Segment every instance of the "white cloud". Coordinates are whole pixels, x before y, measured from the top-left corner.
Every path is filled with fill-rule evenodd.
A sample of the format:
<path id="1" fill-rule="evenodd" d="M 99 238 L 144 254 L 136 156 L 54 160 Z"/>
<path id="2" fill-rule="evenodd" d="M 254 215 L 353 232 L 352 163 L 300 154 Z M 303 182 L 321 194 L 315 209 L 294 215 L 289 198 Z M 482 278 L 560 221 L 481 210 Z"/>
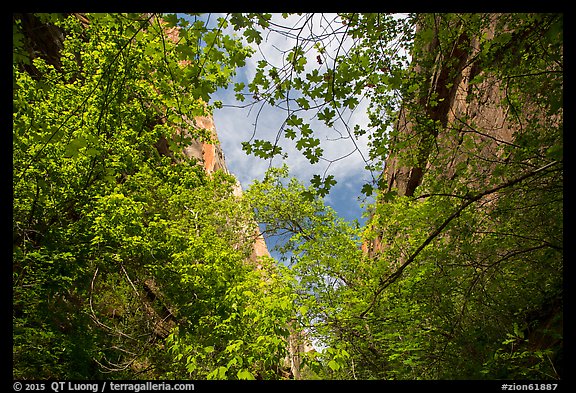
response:
<path id="1" fill-rule="evenodd" d="M 365 168 L 368 151 L 368 140 L 367 135 L 354 140 L 349 136 L 355 124 L 365 127 L 368 123 L 366 111 L 369 102 L 361 101 L 356 110 L 342 113 L 343 120 L 335 122 L 334 127 L 328 128 L 321 122 L 316 119 L 304 118 L 315 131 L 315 137 L 319 138 L 327 160 L 336 160 L 331 163 L 322 160 L 313 166 L 296 147 L 295 142 L 281 137 L 278 143 L 289 156 L 285 161 L 276 157 L 271 165 L 279 166 L 284 162 L 290 167 L 291 173 L 306 184 L 314 174 L 324 175 L 334 175 L 338 183 L 326 198 L 326 202 L 347 219 L 360 218 L 363 210 L 359 200 L 362 184 L 371 180 L 371 175 Z M 247 83 L 255 76 L 258 61 L 264 59 L 276 67 L 283 67 L 285 52 L 293 47 L 297 36 L 300 43 L 311 49 L 305 55 L 307 59 L 305 70 L 310 71 L 315 67 L 323 67 L 320 72 L 332 67 L 334 58 L 338 54 L 342 55 L 351 46 L 350 42 L 340 42 L 344 36 L 344 26 L 338 19 L 336 14 L 315 14 L 312 19 L 308 19 L 309 15 L 292 15 L 287 19 L 282 18 L 280 14 L 273 14 L 271 29 L 279 30 L 281 26 L 292 27 L 292 30 L 284 29 L 282 34 L 272 31 L 265 31 L 262 36 L 263 40 L 259 46 L 252 44 L 256 51 L 253 57 L 247 60 L 246 66 L 239 69 L 234 81 Z M 287 115 L 285 110 L 258 103 L 252 106 L 240 107 L 249 103 L 250 97 L 244 103 L 236 101 L 232 87 L 220 90 L 211 98 L 223 102 L 224 108 L 215 110 L 214 117 L 216 128 L 225 156 L 228 169 L 238 178 L 244 190 L 256 179 L 262 179 L 270 161 L 247 155 L 242 149 L 242 142 L 255 138 L 274 141 Z M 326 51 L 322 57 L 323 65 L 319 64 L 317 57 L 319 53 L 313 46 L 315 42 L 303 40 L 310 37 L 322 42 Z M 226 14 L 210 14 L 211 24 L 215 25 L 217 18 Z M 231 26 L 225 30 L 224 34 L 236 34 Z M 292 34 L 292 39 L 285 36 Z M 298 34 L 300 26 L 303 30 Z"/>
<path id="2" fill-rule="evenodd" d="M 348 134 L 354 124 L 367 125 L 365 102 L 353 113 L 344 113 L 346 124 L 337 121 L 333 129 L 329 129 L 320 121 L 307 119 L 316 132 L 315 136 L 319 138 L 327 160 L 337 160 L 330 164 L 324 160 L 312 165 L 295 146 L 294 142 L 281 137 L 279 144 L 288 155 L 286 162 L 294 175 L 306 182 L 315 174 L 332 174 L 340 181 L 345 181 L 350 178 L 367 180 L 371 177 L 364 168 L 366 164 L 362 158 L 367 156 L 367 138 L 363 137 L 354 143 Z M 215 122 L 226 157 L 229 168 L 239 179 L 245 188 L 255 178 L 261 178 L 270 162 L 251 156 L 246 156 L 241 149 L 241 142 L 248 140 L 252 137 L 274 141 L 286 116 L 286 111 L 266 105 L 263 109 L 259 103 L 250 108 L 241 108 L 226 107 L 215 112 Z M 258 47 L 254 46 L 257 52 L 238 73 L 237 80 L 246 83 L 255 76 L 258 61 L 264 59 L 276 67 L 283 67 L 285 52 L 293 47 L 296 40 L 274 32 L 265 32 L 263 36 L 264 40 Z M 288 19 L 283 19 L 280 14 L 273 14 L 274 29 L 278 29 L 277 25 L 302 27 L 298 38 L 302 44 L 305 37 L 319 37 L 337 30 L 342 30 L 342 25 L 338 20 L 336 14 L 317 14 L 311 20 L 304 16 L 291 15 Z M 214 97 L 227 105 L 234 105 L 236 101 L 232 89 L 219 91 Z M 306 69 L 310 70 L 318 65 L 316 57 L 319 53 L 311 50 L 306 53 L 307 60 Z M 340 43 L 334 40 L 324 42 L 328 56 L 334 56 Z M 281 159 L 275 159 L 273 165 L 281 165 Z M 313 42 L 305 42 L 306 47 L 312 47 Z M 344 44 L 340 51 L 348 49 Z M 290 32 L 297 34 L 298 28 Z"/>

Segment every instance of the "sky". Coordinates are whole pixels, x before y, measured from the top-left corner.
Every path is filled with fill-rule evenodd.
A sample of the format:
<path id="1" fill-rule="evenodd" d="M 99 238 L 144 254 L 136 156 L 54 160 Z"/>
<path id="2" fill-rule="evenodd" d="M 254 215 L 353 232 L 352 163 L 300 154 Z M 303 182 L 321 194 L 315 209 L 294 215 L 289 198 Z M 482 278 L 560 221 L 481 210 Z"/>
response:
<path id="1" fill-rule="evenodd" d="M 240 182 L 245 191 L 254 180 L 263 180 L 265 172 L 271 166 L 278 167 L 285 163 L 289 166 L 290 173 L 307 186 L 314 174 L 334 175 L 337 183 L 324 198 L 325 203 L 333 208 L 340 217 L 348 221 L 358 220 L 361 227 L 367 221 L 364 206 L 372 202 L 371 198 L 367 199 L 361 192 L 362 186 L 372 180 L 373 174 L 365 169 L 368 152 L 368 139 L 365 135 L 353 141 L 340 136 L 347 135 L 347 126 L 351 130 L 356 124 L 366 130 L 369 122 L 366 112 L 369 103 L 361 100 L 359 106 L 353 111 L 344 112 L 342 117 L 347 124 L 335 124 L 333 129 L 328 129 L 323 123 L 304 117 L 304 121 L 309 122 L 321 142 L 325 157 L 331 160 L 345 156 L 347 158 L 330 163 L 323 161 L 313 165 L 296 148 L 294 142 L 283 138 L 279 144 L 287 155 L 286 159 L 276 158 L 271 162 L 245 153 L 242 149 L 242 142 L 255 138 L 273 141 L 286 118 L 286 111 L 266 105 L 246 106 L 246 102 L 238 102 L 235 97 L 234 83 L 243 82 L 247 85 L 255 75 L 258 61 L 264 59 L 276 66 L 282 67 L 284 50 L 294 47 L 294 41 L 278 34 L 263 34 L 264 41 L 259 45 L 252 45 L 256 52 L 247 62 L 245 66 L 237 70 L 237 74 L 228 88 L 218 90 L 212 97 L 212 102 L 219 101 L 223 104 L 222 109 L 215 108 L 213 115 L 216 129 L 224 154 L 227 168 Z M 342 23 L 336 18 L 336 14 L 321 14 L 312 19 L 311 30 L 303 31 L 301 35 L 321 35 L 326 32 L 341 31 Z M 286 20 L 279 14 L 273 14 L 272 22 L 287 26 L 301 23 L 297 15 Z M 265 240 L 272 257 L 281 263 L 287 262 L 274 248 L 275 236 Z M 308 60 L 305 71 L 311 66 L 318 66 L 315 52 L 311 51 L 307 53 Z M 321 350 L 325 345 L 314 339 L 313 344 L 317 350 Z M 333 46 L 326 45 L 327 52 L 333 51 L 338 42 L 333 42 Z M 213 14 L 209 17 L 213 22 L 221 15 Z M 223 34 L 234 34 L 230 29 Z M 332 68 L 333 64 L 323 65 Z"/>
<path id="2" fill-rule="evenodd" d="M 287 163 L 291 174 L 307 185 L 314 174 L 334 175 L 338 182 L 324 199 L 326 204 L 330 206 L 343 218 L 350 221 L 357 219 L 361 224 L 365 222 L 363 203 L 365 198 L 360 191 L 363 184 L 370 181 L 372 175 L 364 168 L 366 164 L 363 158 L 368 155 L 367 138 L 353 140 L 338 138 L 341 134 L 346 135 L 345 125 L 336 123 L 333 129 L 329 129 L 320 122 L 304 118 L 315 130 L 324 150 L 324 156 L 329 159 L 339 158 L 354 151 L 356 146 L 360 149 L 344 159 L 334 162 L 328 168 L 328 162 L 322 161 L 313 165 L 296 149 L 294 142 L 284 139 L 279 144 L 288 155 L 287 159 L 275 158 L 272 162 L 273 167 Z M 232 83 L 228 89 L 221 89 L 212 96 L 213 100 L 220 100 L 223 104 L 223 108 L 214 110 L 214 122 L 224 153 L 227 167 L 239 180 L 243 189 L 247 189 L 254 179 L 262 180 L 265 172 L 270 165 L 270 161 L 246 154 L 242 149 L 241 143 L 250 139 L 255 131 L 257 138 L 273 141 L 286 117 L 286 111 L 266 105 L 261 106 L 238 107 L 247 104 L 248 99 L 243 103 L 236 101 Z M 272 33 L 263 35 L 264 41 L 259 45 L 246 43 L 256 49 L 256 53 L 248 59 L 246 65 L 238 70 L 233 82 L 243 82 L 247 85 L 255 74 L 257 61 L 264 59 L 277 66 L 283 66 L 283 51 L 294 46 L 294 40 Z M 318 35 L 329 29 L 341 29 L 342 24 L 338 21 L 335 14 L 316 15 L 311 22 L 312 33 Z M 350 128 L 355 124 L 367 126 L 368 120 L 365 110 L 368 103 L 362 101 L 356 111 L 345 113 L 346 122 Z M 273 14 L 272 21 L 286 26 L 303 23 L 301 17 L 295 16 L 285 19 L 279 14 Z M 316 53 L 311 50 L 307 55 L 308 59 L 307 67 L 317 66 Z M 210 20 L 215 21 L 219 15 L 213 13 Z M 335 48 L 335 42 L 333 47 L 327 46 L 327 52 Z"/>

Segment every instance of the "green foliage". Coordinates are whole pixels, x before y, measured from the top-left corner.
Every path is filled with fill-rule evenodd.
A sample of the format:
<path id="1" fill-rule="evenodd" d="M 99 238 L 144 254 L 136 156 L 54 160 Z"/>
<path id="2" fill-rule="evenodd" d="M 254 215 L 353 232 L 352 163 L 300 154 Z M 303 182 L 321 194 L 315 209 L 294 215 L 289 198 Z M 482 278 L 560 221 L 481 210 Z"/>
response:
<path id="1" fill-rule="evenodd" d="M 561 248 L 557 245 L 560 233 L 552 234 L 553 219 L 536 230 L 528 225 L 539 219 L 526 212 L 518 217 L 511 206 L 526 206 L 525 197 L 534 198 L 520 186 L 501 195 L 498 209 L 469 204 L 465 210 L 460 199 L 450 196 L 440 196 L 421 199 L 397 195 L 376 206 L 370 224 L 361 235 L 365 243 L 378 237 L 387 248 L 374 255 L 364 254 L 359 247 L 360 235 L 354 227 L 338 218 L 330 208 L 326 207 L 314 192 L 288 176 L 285 168 L 270 170 L 263 182 L 255 182 L 246 193 L 267 236 L 276 236 L 277 251 L 289 258 L 291 269 L 298 279 L 296 304 L 299 324 L 306 333 L 326 347 L 322 352 L 303 354 L 304 364 L 310 371 L 309 377 L 364 379 L 507 378 L 559 378 L 551 360 L 557 356 L 557 344 L 561 336 L 545 315 L 550 312 L 545 305 L 561 296 L 562 270 Z M 518 325 L 527 319 L 532 321 L 530 345 Z M 311 202 L 304 196 L 305 191 L 315 195 Z M 509 325 L 515 326 L 513 336 L 506 332 Z M 551 347 L 538 347 L 545 342 L 555 342 Z M 451 217 L 440 234 L 437 230 Z M 384 291 L 380 290 L 384 282 L 389 282 Z"/>
<path id="2" fill-rule="evenodd" d="M 290 260 L 291 270 L 298 280 L 294 290 L 299 295 L 295 301 L 300 326 L 305 327 L 306 334 L 317 339 L 330 338 L 330 333 L 334 319 L 346 318 L 351 314 L 358 311 L 363 304 L 354 299 L 348 286 L 362 281 L 363 260 L 359 244 L 359 232 L 354 225 L 339 218 L 333 210 L 325 205 L 316 193 L 313 186 L 306 187 L 293 178 L 288 178 L 288 167 L 273 168 L 268 171 L 263 182 L 255 181 L 247 191 L 246 196 L 255 209 L 256 219 L 264 227 L 263 234 L 277 237 L 276 250 Z M 328 378 L 339 378 L 348 374 L 342 373 L 348 366 L 347 360 L 350 356 L 344 347 L 329 347 L 321 356 L 304 354 L 304 363 L 310 370 L 318 375 L 324 375 Z M 307 195 L 312 195 L 311 201 Z"/>
<path id="3" fill-rule="evenodd" d="M 563 17 L 553 14 L 422 14 L 401 19 L 383 14 L 341 14 L 338 35 L 351 41 L 330 55 L 322 38 L 302 39 L 286 53 L 281 69 L 260 61 L 253 80 L 233 86 L 238 98 L 247 90 L 257 99 L 289 108 L 281 132 L 312 165 L 324 159 L 324 146 L 313 125 L 316 120 L 332 128 L 367 98 L 369 126 L 345 125 L 350 137 L 370 137 L 369 169 L 382 171 L 385 159 L 393 167 L 421 168 L 424 178 L 412 194 L 389 188 L 384 176 L 361 191 L 377 198 L 364 229 L 341 219 L 322 199 L 338 181 L 333 175 L 313 175 L 308 187 L 288 176 L 288 167 L 272 168 L 241 197 L 234 195 L 235 179 L 222 171 L 209 175 L 183 152 L 194 141 L 208 141 L 210 133 L 195 126 L 193 117 L 211 114 L 210 95 L 227 84 L 253 51 L 222 31 L 231 26 L 251 44 L 262 43 L 264 29 L 274 29 L 270 14 L 230 14 L 211 29 L 195 15 L 90 14 L 86 24 L 76 15 L 45 14 L 13 16 L 13 376 L 20 379 L 166 378 L 179 379 L 284 379 L 292 330 L 315 343 L 317 350 L 298 354 L 303 378 L 358 379 L 552 379 L 562 377 L 563 221 Z M 484 118 L 448 110 L 445 104 L 460 82 L 463 68 L 469 70 L 466 99 L 504 112 L 509 139 L 492 135 Z M 241 145 L 246 152 L 267 159 L 286 155 L 275 138 L 255 138 Z M 284 263 L 252 256 L 258 225 L 274 241 Z M 60 42 L 52 46 L 34 46 L 42 38 Z M 51 28 L 30 29 L 31 21 Z M 170 152 L 162 151 L 159 141 L 167 142 Z M 407 68 L 407 50 L 415 63 Z M 486 34 L 493 26 L 498 34 Z"/>
<path id="4" fill-rule="evenodd" d="M 173 358 L 174 367 L 166 376 L 170 378 L 215 379 L 253 379 L 257 376 L 264 379 L 277 379 L 280 375 L 280 369 L 287 354 L 288 323 L 292 314 L 292 293 L 285 284 L 289 277 L 288 272 L 276 269 L 268 259 L 264 259 L 260 269 L 246 268 L 242 275 L 237 274 L 233 277 L 222 295 L 206 304 L 215 310 L 202 316 L 197 320 L 191 320 L 189 329 L 183 330 L 181 326 L 168 337 L 167 347 Z"/>
<path id="5" fill-rule="evenodd" d="M 263 260 L 259 271 L 249 264 L 254 236 L 252 212 L 233 192 L 236 179 L 219 171 L 208 177 L 194 160 L 183 159 L 182 151 L 193 139 L 206 140 L 209 134 L 193 125 L 192 117 L 209 114 L 210 107 L 205 105 L 217 87 L 226 86 L 251 49 L 196 20 L 192 25 L 174 15 L 90 14 L 86 26 L 75 16 L 38 16 L 40 20 L 66 32 L 58 52 L 31 58 L 14 57 L 13 132 L 13 324 L 14 378 L 61 379 L 187 377 L 196 358 L 182 363 L 180 345 L 203 348 L 204 362 L 193 375 L 199 378 L 230 376 L 248 380 L 257 373 L 273 378 L 270 372 L 281 366 L 286 332 L 281 329 L 291 306 L 283 275 Z M 14 19 L 15 48 L 26 54 L 26 46 L 41 39 L 22 26 L 35 16 Z M 171 156 L 161 155 L 154 145 L 161 139 L 168 141 Z M 227 351 L 219 345 L 240 338 L 246 346 Z M 239 365 L 226 375 L 217 359 L 230 369 L 235 358 Z M 173 25 L 180 28 L 177 41 L 174 37 Z"/>
<path id="6" fill-rule="evenodd" d="M 252 82 L 252 91 L 261 92 L 273 85 L 265 75 L 289 75 L 296 93 L 299 114 L 288 113 L 284 135 L 302 147 L 315 132 L 297 133 L 307 125 L 302 113 L 314 107 L 316 116 L 330 126 L 333 111 L 367 85 L 366 96 L 371 98 L 371 158 L 377 161 L 393 157 L 395 166 L 420 167 L 425 176 L 413 195 L 385 189 L 381 183 L 362 187 L 368 196 L 378 188 L 377 203 L 371 208 L 370 221 L 361 236 L 367 252 L 359 252 L 359 234 L 333 216 L 318 198 L 327 192 L 318 174 L 313 177 L 311 189 L 284 178 L 285 171 L 251 187 L 258 220 L 265 225 L 265 233 L 279 237 L 279 250 L 288 256 L 299 283 L 299 320 L 310 335 L 327 347 L 324 356 L 307 356 L 309 366 L 324 377 L 368 379 L 561 378 L 562 336 L 561 332 L 563 252 L 562 36 L 562 15 L 539 14 L 507 14 L 498 18 L 491 14 L 423 14 L 402 24 L 379 15 L 345 15 L 348 34 L 358 39 L 333 68 L 322 71 L 317 67 L 297 74 L 296 67 L 259 73 Z M 467 97 L 482 114 L 483 105 L 495 105 L 487 111 L 501 108 L 512 136 L 509 141 L 492 133 L 492 122 L 470 113 L 448 112 L 444 104 L 457 84 L 462 67 L 472 67 Z M 395 34 L 408 33 L 411 22 L 420 24 L 411 53 L 416 60 L 413 67 L 405 68 L 400 57 L 387 50 Z M 341 365 L 332 351 L 342 347 L 350 356 Z M 474 64 L 459 61 L 472 51 Z M 490 94 L 503 100 L 492 104 L 485 103 Z M 410 133 L 403 129 L 402 124 L 411 124 Z M 485 34 L 496 25 L 496 35 Z M 398 112 L 398 101 L 402 100 L 403 110 Z M 261 62 L 260 70 L 271 66 Z M 367 130 L 356 129 L 358 136 Z"/>

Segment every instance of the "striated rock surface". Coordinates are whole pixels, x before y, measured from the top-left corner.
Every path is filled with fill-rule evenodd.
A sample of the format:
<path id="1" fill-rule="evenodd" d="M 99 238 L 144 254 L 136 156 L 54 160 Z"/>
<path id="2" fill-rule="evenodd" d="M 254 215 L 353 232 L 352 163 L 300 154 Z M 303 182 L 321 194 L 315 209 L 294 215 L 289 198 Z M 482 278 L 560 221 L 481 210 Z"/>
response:
<path id="1" fill-rule="evenodd" d="M 391 149 L 386 161 L 378 204 L 383 205 L 394 195 L 412 197 L 415 205 L 431 196 L 451 197 L 463 207 L 477 200 L 487 220 L 471 228 L 480 240 L 486 233 L 495 236 L 494 249 L 477 258 L 482 261 L 496 259 L 499 263 L 517 254 L 527 254 L 546 246 L 558 253 L 543 257 L 535 253 L 523 261 L 523 266 L 535 261 L 554 266 L 538 279 L 554 281 L 551 287 L 562 284 L 562 246 L 552 245 L 559 237 L 553 231 L 561 232 L 563 216 L 556 211 L 540 209 L 538 196 L 562 201 L 562 129 L 562 100 L 555 98 L 562 93 L 562 39 L 548 41 L 540 36 L 557 34 L 547 29 L 556 21 L 553 16 L 529 17 L 519 22 L 505 14 L 481 15 L 487 23 L 473 36 L 468 36 L 470 30 L 459 24 L 463 18 L 430 17 L 425 42 L 420 43 L 419 51 L 413 55 L 413 70 L 419 83 L 417 92 L 403 103 L 390 145 Z M 535 310 L 522 316 L 529 327 L 525 331 L 529 350 L 550 352 L 548 360 L 557 376 L 561 376 L 563 364 L 562 291 L 551 291 L 538 300 L 524 294 Z M 378 228 L 379 218 L 375 212 L 369 223 L 371 237 L 362 246 L 364 253 L 376 260 L 394 242 L 392 234 L 384 234 L 382 228 Z M 389 263 L 392 272 L 386 279 L 399 277 L 403 270 L 433 238 L 441 238 L 443 230 L 453 217 L 459 217 L 460 209 L 438 226 L 413 254 L 405 253 Z M 533 228 L 534 238 L 525 237 L 526 243 L 506 245 L 508 233 L 499 233 L 500 225 L 505 226 L 512 216 L 522 229 L 513 235 L 521 238 Z M 541 176 L 528 187 L 510 187 L 537 173 Z M 510 215 L 503 219 L 497 213 L 510 208 Z M 540 267 L 535 262 L 531 274 L 537 275 Z M 453 38 L 440 43 L 439 34 Z M 510 21 L 521 27 L 516 30 L 508 25 Z M 518 309 L 513 316 L 523 315 L 524 310 Z M 519 206 L 509 207 L 508 201 L 514 201 Z M 416 36 L 424 27 L 419 24 Z M 443 240 L 450 242 L 449 233 Z M 467 256 L 472 262 L 476 256 Z"/>
<path id="2" fill-rule="evenodd" d="M 415 60 L 412 67 L 415 72 L 424 76 L 427 83 L 414 105 L 405 105 L 401 108 L 395 128 L 402 141 L 412 140 L 418 143 L 409 143 L 408 147 L 395 150 L 387 157 L 384 173 L 385 183 L 384 193 L 395 192 L 400 196 L 412 196 L 423 181 L 426 173 L 431 172 L 457 183 L 457 168 L 463 166 L 473 166 L 478 179 L 486 179 L 494 169 L 495 163 L 501 159 L 503 146 L 512 143 L 517 119 L 502 103 L 505 97 L 502 81 L 483 70 L 477 60 L 480 49 L 480 37 L 467 37 L 465 30 L 458 36 L 450 50 L 442 49 L 437 36 L 440 32 L 436 29 L 434 38 L 426 42 L 419 53 L 437 54 L 431 65 Z M 491 13 L 489 27 L 482 32 L 482 39 L 489 40 L 494 37 L 499 16 Z M 382 247 L 381 236 L 363 245 L 363 250 L 371 255 L 377 254 Z M 467 161 L 470 152 L 466 151 L 465 140 L 468 146 L 482 146 L 475 154 L 483 159 L 473 163 Z M 451 156 L 435 161 L 440 151 Z M 418 108 L 421 113 L 413 113 L 411 108 Z M 424 121 L 433 121 L 437 125 L 431 126 Z M 420 32 L 423 26 L 417 25 L 416 33 Z M 392 139 L 392 145 L 400 141 Z M 457 31 L 460 26 L 452 26 Z"/>
<path id="3" fill-rule="evenodd" d="M 426 133 L 405 106 L 401 111 L 396 128 L 403 135 L 420 136 L 431 140 L 422 140 L 420 155 L 414 165 L 402 165 L 399 158 L 400 154 L 390 156 L 386 163 L 385 176 L 387 180 L 387 192 L 396 188 L 399 195 L 413 195 L 415 190 L 422 182 L 424 174 L 431 164 L 429 158 L 432 143 L 444 150 L 453 151 L 452 162 L 445 168 L 445 177 L 454 178 L 456 165 L 464 155 L 458 153 L 464 135 L 477 139 L 484 148 L 479 154 L 486 157 L 498 155 L 498 146 L 512 141 L 514 127 L 508 121 L 510 114 L 501 104 L 503 97 L 502 81 L 484 72 L 476 60 L 480 48 L 479 37 L 469 37 L 463 32 L 447 55 L 438 55 L 432 67 L 427 69 L 417 63 L 414 68 L 416 72 L 426 74 L 429 81 L 428 92 L 424 99 L 420 99 L 420 107 L 425 109 L 425 117 L 440 123 L 440 133 L 437 129 Z M 492 15 L 491 27 L 484 31 L 484 39 L 490 39 L 494 36 L 497 15 Z M 423 51 L 433 53 L 438 52 L 439 41 L 433 38 L 425 47 Z M 471 80 L 480 74 L 483 78 L 482 82 L 471 84 Z M 490 170 L 490 167 L 482 166 L 479 170 Z M 438 104 L 431 104 L 432 97 Z"/>

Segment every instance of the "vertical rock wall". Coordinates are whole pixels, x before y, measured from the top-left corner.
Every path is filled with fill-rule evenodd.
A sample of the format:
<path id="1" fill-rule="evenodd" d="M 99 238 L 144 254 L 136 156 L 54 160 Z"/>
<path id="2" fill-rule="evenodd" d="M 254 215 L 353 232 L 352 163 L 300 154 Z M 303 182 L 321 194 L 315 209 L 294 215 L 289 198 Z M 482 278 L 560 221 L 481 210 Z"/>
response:
<path id="1" fill-rule="evenodd" d="M 479 37 L 468 37 L 463 31 L 451 50 L 438 52 L 438 39 L 433 39 L 423 50 L 438 54 L 431 67 L 423 67 L 419 62 L 414 65 L 415 72 L 426 74 L 429 82 L 427 95 L 420 99 L 419 106 L 424 109 L 426 118 L 440 123 L 440 130 L 436 129 L 429 131 L 423 129 L 406 107 L 402 109 L 396 127 L 401 134 L 412 135 L 422 138 L 421 151 L 414 165 L 403 165 L 397 155 L 392 155 L 387 159 L 385 173 L 387 181 L 387 191 L 397 189 L 399 195 L 413 195 L 416 188 L 422 183 L 423 177 L 430 164 L 428 159 L 431 152 L 431 145 L 435 144 L 440 149 L 454 152 L 453 159 L 445 172 L 447 178 L 453 178 L 456 164 L 461 157 L 458 153 L 463 134 L 473 131 L 472 137 L 489 142 L 479 154 L 488 157 L 496 154 L 498 146 L 512 141 L 513 128 L 507 121 L 510 114 L 500 103 L 504 99 L 501 81 L 481 70 L 476 60 L 479 50 Z M 492 15 L 491 27 L 484 31 L 484 39 L 490 39 L 494 36 L 497 15 Z M 483 82 L 471 84 L 471 80 L 478 75 L 483 75 Z M 438 104 L 431 104 L 432 97 Z M 458 131 L 455 139 L 454 134 L 454 130 Z M 475 130 L 470 130 L 473 123 Z"/>
<path id="2" fill-rule="evenodd" d="M 425 44 L 421 50 L 425 53 L 437 53 L 433 61 L 425 65 L 416 58 L 412 66 L 415 72 L 424 76 L 427 83 L 422 87 L 427 90 L 417 98 L 416 105 L 406 105 L 401 109 L 395 128 L 401 138 L 417 140 L 416 148 L 412 142 L 408 148 L 396 150 L 387 158 L 384 173 L 386 187 L 383 192 L 395 192 L 400 196 L 412 196 L 423 181 L 427 172 L 433 169 L 438 172 L 431 159 L 431 154 L 436 154 L 440 150 L 451 156 L 444 163 L 441 173 L 447 180 L 452 181 L 457 177 L 457 165 L 466 160 L 467 154 L 461 154 L 463 138 L 472 138 L 472 144 L 483 147 L 477 153 L 488 160 L 497 160 L 501 153 L 501 146 L 512 142 L 514 129 L 508 120 L 511 115 L 501 104 L 503 97 L 502 81 L 484 72 L 476 61 L 480 48 L 479 37 L 470 37 L 463 31 L 456 39 L 451 49 L 439 48 L 438 32 L 436 28 L 434 38 Z M 377 237 L 363 246 L 364 251 L 372 255 L 378 253 L 382 246 L 381 237 Z M 483 31 L 484 39 L 490 39 L 494 36 L 498 15 L 492 14 L 490 26 Z M 484 178 L 493 170 L 494 165 L 482 165 L 474 167 L 479 179 Z M 482 76 L 482 82 L 470 83 L 478 75 Z M 423 124 L 426 120 L 435 122 L 435 127 Z M 413 113 L 410 108 L 418 108 L 422 113 Z M 418 25 L 416 31 L 417 35 L 421 31 L 422 26 Z M 452 26 L 457 30 L 459 26 Z"/>
<path id="3" fill-rule="evenodd" d="M 534 261 L 530 274 L 542 274 L 538 279 L 555 281 L 548 293 L 540 283 L 541 297 L 524 296 L 534 310 L 522 317 L 529 327 L 524 331 L 530 351 L 550 351 L 547 359 L 557 377 L 562 375 L 563 362 L 562 291 L 558 289 L 562 282 L 562 242 L 560 237 L 563 221 L 560 211 L 541 207 L 562 201 L 562 141 L 562 100 L 557 98 L 562 95 L 562 35 L 551 29 L 562 25 L 562 18 L 555 15 L 515 15 L 484 14 L 483 27 L 472 35 L 459 17 L 441 19 L 437 16 L 428 19 L 426 42 L 420 42 L 419 51 L 414 55 L 412 68 L 419 82 L 417 93 L 404 103 L 395 126 L 395 135 L 390 142 L 391 154 L 387 157 L 383 177 L 385 181 L 377 204 L 385 204 L 388 196 L 415 196 L 415 204 L 434 194 L 471 201 L 473 195 L 478 195 L 486 218 L 493 212 L 508 209 L 519 231 L 512 234 L 521 238 L 533 228 L 534 239 L 527 237 L 516 245 L 505 244 L 510 233 L 498 233 L 501 217 L 488 219 L 473 231 L 495 235 L 493 255 L 484 256 L 484 260 L 502 255 L 513 256 L 546 247 L 550 247 L 550 255 L 529 254 L 523 261 L 523 267 Z M 365 254 L 376 259 L 388 246 L 387 240 L 395 234 L 384 235 L 378 226 L 379 218 L 375 213 L 369 224 L 374 235 L 362 245 Z M 530 186 L 508 187 L 521 182 L 522 176 L 539 175 Z M 400 272 L 408 256 L 389 263 Z M 554 266 L 540 273 L 540 264 Z M 518 203 L 517 209 L 508 205 L 510 200 Z M 514 315 L 521 315 L 525 310 L 519 309 Z M 438 38 L 443 33 L 442 48 Z M 418 25 L 417 35 L 424 28 Z M 507 219 L 501 219 L 504 228 Z"/>
<path id="4" fill-rule="evenodd" d="M 223 151 L 219 141 L 213 118 L 210 116 L 199 116 L 194 118 L 195 125 L 200 128 L 210 130 L 211 134 L 211 142 L 203 142 L 194 139 L 192 144 L 184 149 L 184 152 L 187 157 L 197 159 L 203 166 L 208 175 L 218 170 L 222 170 L 227 173 L 230 173 L 226 165 Z M 250 260 L 257 261 L 258 257 L 270 255 L 263 237 L 260 232 L 256 223 L 254 223 L 255 240 L 253 246 L 253 251 Z M 237 196 L 241 196 L 243 191 L 238 180 L 233 192 Z"/>

